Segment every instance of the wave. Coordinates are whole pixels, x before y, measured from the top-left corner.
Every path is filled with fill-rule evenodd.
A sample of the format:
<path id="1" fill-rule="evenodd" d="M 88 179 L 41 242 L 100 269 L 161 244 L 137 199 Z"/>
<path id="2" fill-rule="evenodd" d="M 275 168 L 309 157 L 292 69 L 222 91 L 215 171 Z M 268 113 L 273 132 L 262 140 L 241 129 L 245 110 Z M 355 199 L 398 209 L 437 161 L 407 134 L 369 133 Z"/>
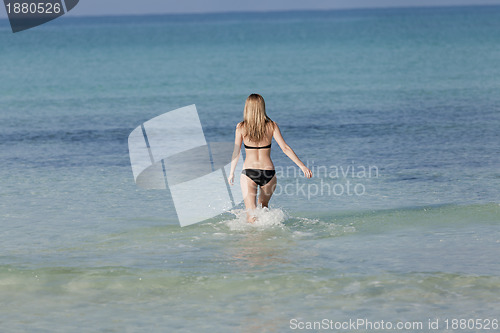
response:
<path id="1" fill-rule="evenodd" d="M 250 291 L 254 286 L 247 286 L 250 280 L 241 278 L 245 272 L 240 273 L 219 271 L 209 272 L 200 272 L 196 271 L 179 274 L 178 270 L 133 268 L 120 266 L 82 267 L 56 267 L 22 268 L 5 265 L 0 265 L 0 291 L 15 293 L 29 293 L 42 290 L 48 293 L 72 293 L 84 295 L 89 292 L 97 294 L 104 289 L 110 293 L 128 294 L 135 297 L 138 291 L 154 295 L 159 293 L 172 294 L 176 290 L 181 293 L 194 288 L 204 289 L 209 286 L 229 292 L 241 291 L 247 287 Z M 356 274 L 318 276 L 312 277 L 306 272 L 294 271 L 285 276 L 272 274 L 254 275 L 250 282 L 255 285 L 262 285 L 267 280 L 271 280 L 278 285 L 284 281 L 301 285 L 305 283 L 311 283 L 321 287 L 333 282 L 348 285 L 354 283 L 363 285 L 367 288 L 374 285 L 390 285 L 399 282 L 402 286 L 408 283 L 432 289 L 437 285 L 445 286 L 453 283 L 457 287 L 469 286 L 475 284 L 478 290 L 484 288 L 485 293 L 481 297 L 493 296 L 488 290 L 494 291 L 498 285 L 500 277 L 496 275 L 459 274 L 443 272 L 416 272 L 400 273 L 382 272 L 376 275 L 367 275 L 363 277 Z"/>
<path id="2" fill-rule="evenodd" d="M 435 205 L 431 206 L 405 207 L 400 208 L 377 210 L 350 212 L 336 214 L 334 213 L 329 216 L 321 216 L 326 220 L 337 223 L 354 225 L 358 231 L 370 232 L 383 231 L 387 229 L 414 227 L 419 227 L 432 229 L 438 226 L 451 226 L 456 227 L 464 225 L 479 224 L 497 224 L 500 220 L 500 203 L 487 203 L 485 204 L 470 204 L 466 205 L 454 204 Z"/>
<path id="3" fill-rule="evenodd" d="M 245 211 L 241 209 L 235 209 L 230 212 L 234 216 L 230 219 L 226 214 L 214 219 L 207 223 L 201 223 L 193 228 L 205 228 L 210 227 L 220 229 L 220 226 L 226 226 L 227 232 L 240 231 L 249 231 L 282 230 L 301 235 L 313 235 L 325 237 L 348 235 L 355 232 L 370 233 L 375 233 L 404 228 L 427 228 L 431 230 L 436 227 L 452 226 L 456 227 L 474 224 L 497 225 L 500 221 L 500 203 L 488 203 L 486 204 L 475 204 L 465 205 L 451 204 L 430 206 L 406 207 L 390 209 L 330 212 L 289 212 L 280 208 L 258 208 L 256 212 L 257 220 L 253 223 L 247 223 Z"/>
<path id="4" fill-rule="evenodd" d="M 126 138 L 132 129 L 129 128 L 111 128 L 107 129 L 77 129 L 67 130 L 63 129 L 45 130 L 23 130 L 0 134 L 0 144 L 27 143 L 31 144 L 60 142 L 67 143 L 81 142 L 82 143 L 103 143 L 107 144 L 112 143 L 121 143 L 126 142 Z"/>

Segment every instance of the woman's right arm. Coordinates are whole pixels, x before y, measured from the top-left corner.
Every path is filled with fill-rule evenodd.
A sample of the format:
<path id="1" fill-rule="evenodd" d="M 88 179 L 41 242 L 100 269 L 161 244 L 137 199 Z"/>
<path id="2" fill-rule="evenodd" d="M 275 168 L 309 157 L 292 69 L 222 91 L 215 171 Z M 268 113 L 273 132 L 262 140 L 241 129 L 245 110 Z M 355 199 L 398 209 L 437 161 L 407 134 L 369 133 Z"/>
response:
<path id="1" fill-rule="evenodd" d="M 275 121 L 274 124 L 274 129 L 273 136 L 276 141 L 284 153 L 302 170 L 306 178 L 310 178 L 312 177 L 312 173 L 310 169 L 305 166 L 304 164 L 298 157 L 292 149 L 285 141 L 283 138 L 278 125 Z"/>
<path id="2" fill-rule="evenodd" d="M 237 125 L 235 132 L 235 139 L 233 152 L 232 156 L 230 173 L 228 177 L 228 181 L 232 186 L 234 183 L 234 174 L 236 166 L 238 162 L 241 151 L 241 146 L 243 139 L 240 127 Z"/>

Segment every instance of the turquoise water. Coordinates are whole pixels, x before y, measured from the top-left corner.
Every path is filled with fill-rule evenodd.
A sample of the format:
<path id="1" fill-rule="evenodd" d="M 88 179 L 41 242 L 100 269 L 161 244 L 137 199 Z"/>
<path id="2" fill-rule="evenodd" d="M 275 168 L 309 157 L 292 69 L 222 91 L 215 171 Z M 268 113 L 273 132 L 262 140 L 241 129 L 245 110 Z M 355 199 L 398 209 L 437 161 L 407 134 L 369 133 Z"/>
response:
<path id="1" fill-rule="evenodd" d="M 498 319 L 500 191 L 500 7 L 447 8 L 127 17 L 63 18 L 29 31 L 12 35 L 7 20 L 0 21 L 0 218 L 2 229 L 0 236 L 0 319 L 3 331 L 161 331 L 276 332 L 289 331 L 291 318 L 303 321 L 366 319 L 374 321 L 422 321 L 440 317 L 442 332 L 445 318 Z M 279 123 L 286 140 L 316 174 L 310 181 L 295 175 L 290 160 L 276 148 L 272 151 L 282 191 L 272 198 L 271 212 L 263 212 L 257 227 L 243 224 L 240 208 L 195 226 L 179 228 L 169 191 L 142 190 L 135 185 L 128 156 L 127 137 L 136 126 L 162 113 L 196 103 L 207 141 L 232 141 L 235 123 L 241 119 L 244 100 L 252 92 L 263 94 L 270 117 Z"/>

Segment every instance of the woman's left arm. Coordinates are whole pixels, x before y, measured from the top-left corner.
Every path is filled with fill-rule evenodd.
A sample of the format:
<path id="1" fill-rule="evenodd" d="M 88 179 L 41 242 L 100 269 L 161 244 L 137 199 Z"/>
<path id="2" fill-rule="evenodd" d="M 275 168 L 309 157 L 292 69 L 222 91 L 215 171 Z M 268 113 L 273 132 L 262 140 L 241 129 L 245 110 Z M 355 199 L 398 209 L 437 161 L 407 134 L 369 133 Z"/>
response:
<path id="1" fill-rule="evenodd" d="M 233 152 L 232 156 L 230 173 L 228 177 L 228 181 L 232 186 L 234 183 L 234 173 L 241 151 L 241 146 L 243 139 L 241 131 L 238 125 L 237 126 L 235 132 L 235 139 Z"/>

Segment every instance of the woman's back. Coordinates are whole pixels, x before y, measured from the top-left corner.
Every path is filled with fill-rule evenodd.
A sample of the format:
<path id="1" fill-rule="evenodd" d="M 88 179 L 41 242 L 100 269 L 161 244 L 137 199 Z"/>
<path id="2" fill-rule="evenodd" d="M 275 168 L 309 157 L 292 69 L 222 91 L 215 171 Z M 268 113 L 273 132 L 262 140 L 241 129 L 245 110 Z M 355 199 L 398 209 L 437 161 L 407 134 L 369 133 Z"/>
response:
<path id="1" fill-rule="evenodd" d="M 266 130 L 264 135 L 262 139 L 258 142 L 250 140 L 246 135 L 246 131 L 244 123 L 240 123 L 238 127 L 241 132 L 243 137 L 243 141 L 245 148 L 246 156 L 243 168 L 259 169 L 264 170 L 273 170 L 274 166 L 271 159 L 270 154 L 274 128 L 274 122 L 270 121 L 266 125 Z"/>

